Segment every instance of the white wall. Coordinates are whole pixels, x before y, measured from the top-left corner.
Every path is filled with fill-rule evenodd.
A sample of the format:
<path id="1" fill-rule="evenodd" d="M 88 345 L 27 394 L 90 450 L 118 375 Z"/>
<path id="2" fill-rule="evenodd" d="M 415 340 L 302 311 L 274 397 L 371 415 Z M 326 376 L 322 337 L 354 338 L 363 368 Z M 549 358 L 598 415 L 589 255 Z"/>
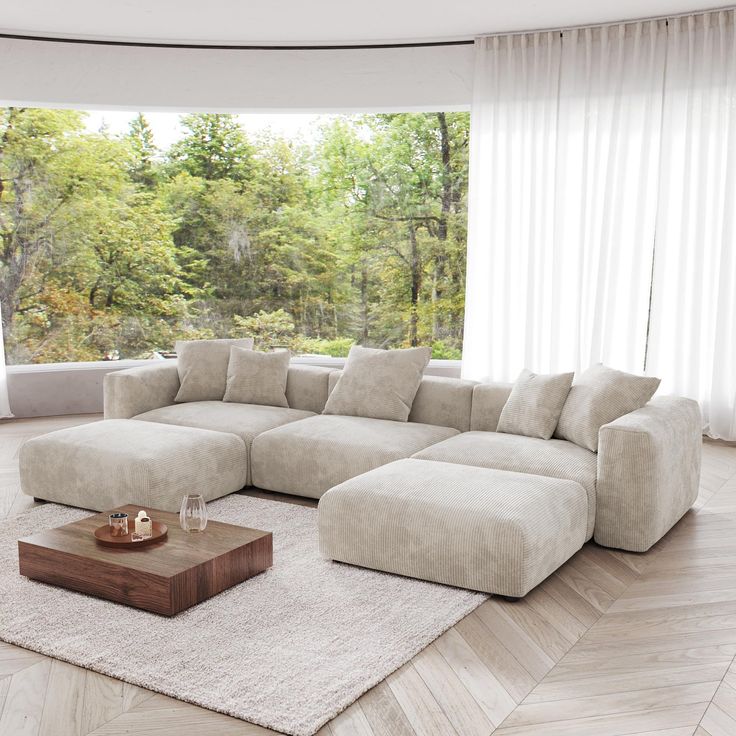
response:
<path id="1" fill-rule="evenodd" d="M 101 45 L 78 43 L 0 39 L 0 104 L 114 109 L 228 112 L 381 111 L 456 109 L 470 106 L 473 69 L 473 45 L 367 49 L 310 50 L 229 50 L 158 48 Z"/>

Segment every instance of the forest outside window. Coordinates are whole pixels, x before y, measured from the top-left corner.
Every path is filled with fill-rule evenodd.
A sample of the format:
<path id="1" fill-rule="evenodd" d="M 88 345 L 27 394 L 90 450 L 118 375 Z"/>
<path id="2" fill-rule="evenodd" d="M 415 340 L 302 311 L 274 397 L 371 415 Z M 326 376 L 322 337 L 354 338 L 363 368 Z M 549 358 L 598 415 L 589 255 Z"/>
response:
<path id="1" fill-rule="evenodd" d="M 152 358 L 171 352 L 176 339 L 253 336 L 259 349 L 288 346 L 295 354 L 345 356 L 353 343 L 383 348 L 432 344 L 434 358 L 460 359 L 464 310 L 469 114 L 460 112 L 312 116 L 309 129 L 289 135 L 267 125 L 256 130 L 244 124 L 249 116 L 198 113 L 174 116 L 176 132 L 164 145 L 147 115 L 128 113 L 123 130 L 90 127 L 90 116 L 82 111 L 0 107 L 0 293 L 7 362 L 13 364 Z"/>

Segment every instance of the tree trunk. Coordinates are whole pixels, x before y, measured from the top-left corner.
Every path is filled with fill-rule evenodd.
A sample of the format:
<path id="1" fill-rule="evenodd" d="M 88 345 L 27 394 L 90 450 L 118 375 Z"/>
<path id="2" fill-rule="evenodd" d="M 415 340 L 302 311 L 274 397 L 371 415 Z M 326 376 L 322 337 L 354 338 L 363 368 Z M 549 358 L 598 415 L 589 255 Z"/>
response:
<path id="1" fill-rule="evenodd" d="M 409 337 L 411 346 L 415 348 L 418 344 L 418 306 L 421 283 L 421 267 L 417 241 L 416 226 L 411 222 L 409 228 L 410 246 L 411 244 L 410 257 L 411 279 L 411 305 L 410 328 Z"/>
<path id="2" fill-rule="evenodd" d="M 438 303 L 443 295 L 447 261 L 446 246 L 448 235 L 448 219 L 453 205 L 453 193 L 451 165 L 451 152 L 449 132 L 445 113 L 440 111 L 437 115 L 439 125 L 441 162 L 442 163 L 440 213 L 437 233 L 438 245 L 434 260 L 432 298 L 433 306 L 432 335 L 433 339 L 441 339 L 443 328 L 442 319 L 438 309 Z"/>
<path id="3" fill-rule="evenodd" d="M 365 345 L 368 339 L 369 333 L 369 315 L 368 292 L 368 271 L 364 263 L 361 272 L 360 288 L 361 310 L 361 331 L 360 344 Z"/>

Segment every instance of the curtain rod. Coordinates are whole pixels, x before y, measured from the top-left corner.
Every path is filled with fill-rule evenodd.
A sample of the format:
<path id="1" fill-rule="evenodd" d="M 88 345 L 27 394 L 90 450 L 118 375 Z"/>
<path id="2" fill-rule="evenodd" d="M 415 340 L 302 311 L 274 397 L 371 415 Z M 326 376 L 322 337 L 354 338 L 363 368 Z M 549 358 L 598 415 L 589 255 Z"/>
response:
<path id="1" fill-rule="evenodd" d="M 666 25 L 671 20 L 693 16 L 700 16 L 723 12 L 736 11 L 736 5 L 729 5 L 702 10 L 693 11 L 631 19 L 623 19 L 615 21 L 558 27 L 549 27 L 533 29 L 497 32 L 480 34 L 475 38 L 489 38 L 505 36 L 525 35 L 539 33 L 563 33 L 576 30 L 602 28 L 639 23 L 658 21 L 664 21 Z"/>
<path id="2" fill-rule="evenodd" d="M 91 39 L 0 33 L 0 39 L 21 40 L 28 41 L 121 47 L 220 50 L 256 50 L 260 51 L 279 50 L 283 51 L 296 50 L 346 50 L 414 48 L 470 45 L 474 43 L 474 39 L 466 39 L 446 41 L 372 44 L 312 45 L 252 45 L 174 43 Z"/>
<path id="3" fill-rule="evenodd" d="M 471 39 L 463 39 L 443 41 L 411 42 L 404 42 L 377 44 L 280 45 L 254 44 L 245 45 L 176 43 L 112 40 L 4 33 L 0 33 L 0 39 L 119 47 L 208 50 L 300 51 L 305 50 L 359 50 L 415 48 L 473 45 L 475 38 L 481 38 L 555 32 L 563 33 L 567 31 L 615 26 L 625 24 L 655 21 L 666 21 L 673 19 L 736 10 L 736 4 L 697 11 L 688 11 L 680 13 L 633 19 L 559 27 L 551 27 L 480 34 Z"/>

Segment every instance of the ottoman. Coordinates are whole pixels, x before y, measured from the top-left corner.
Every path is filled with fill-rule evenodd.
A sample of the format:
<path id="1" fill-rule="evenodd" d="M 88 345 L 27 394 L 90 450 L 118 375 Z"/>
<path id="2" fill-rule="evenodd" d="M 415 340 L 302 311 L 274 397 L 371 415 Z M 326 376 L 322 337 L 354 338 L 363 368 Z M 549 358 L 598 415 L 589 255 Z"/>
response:
<path id="1" fill-rule="evenodd" d="M 587 496 L 585 489 L 575 481 L 426 460 L 399 460 L 353 478 L 329 490 L 319 501 L 319 541 L 321 554 L 330 559 L 397 574 L 515 598 L 525 595 L 580 549 L 586 540 Z"/>
<path id="2" fill-rule="evenodd" d="M 231 433 L 126 419 L 95 422 L 54 432 L 29 440 L 22 446 L 19 457 L 21 487 L 24 493 L 45 500 L 101 511 L 127 504 L 178 512 L 184 494 L 201 494 L 207 502 L 238 490 L 245 485 L 248 463 L 247 451 L 243 439 Z"/>

